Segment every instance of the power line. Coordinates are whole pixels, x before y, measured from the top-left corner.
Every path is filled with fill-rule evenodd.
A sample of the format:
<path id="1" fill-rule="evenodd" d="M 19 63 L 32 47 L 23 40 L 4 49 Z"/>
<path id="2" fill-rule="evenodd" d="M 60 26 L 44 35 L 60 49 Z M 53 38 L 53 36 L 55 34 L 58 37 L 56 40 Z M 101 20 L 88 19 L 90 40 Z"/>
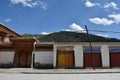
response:
<path id="1" fill-rule="evenodd" d="M 109 33 L 120 33 L 120 32 L 114 31 L 110 31 L 98 30 L 87 30 L 89 31 L 98 32 Z M 80 30 L 83 31 L 87 31 L 85 30 Z"/>
<path id="2" fill-rule="evenodd" d="M 120 32 L 112 31 L 108 31 L 96 30 L 87 30 L 89 31 L 100 32 L 104 32 L 115 33 L 120 33 Z"/>

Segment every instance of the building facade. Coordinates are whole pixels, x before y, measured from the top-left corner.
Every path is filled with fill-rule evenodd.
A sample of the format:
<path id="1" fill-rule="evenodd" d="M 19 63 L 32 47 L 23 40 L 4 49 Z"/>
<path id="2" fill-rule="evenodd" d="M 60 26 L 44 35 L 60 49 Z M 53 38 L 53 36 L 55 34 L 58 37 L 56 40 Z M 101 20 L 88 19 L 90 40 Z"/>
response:
<path id="1" fill-rule="evenodd" d="M 88 42 L 37 42 L 35 38 L 24 38 L 22 37 L 17 33 L 13 31 L 1 24 L 0 25 L 0 67 L 3 68 L 13 67 L 20 68 L 41 68 L 39 69 L 48 68 L 105 68 L 120 67 L 120 42 L 92 42 L 92 49 L 90 46 Z"/>
<path id="2" fill-rule="evenodd" d="M 92 53 L 91 51 L 91 47 L 90 49 L 89 43 L 85 42 L 74 43 L 70 42 L 71 43 L 54 43 L 54 59 L 53 57 L 54 61 L 54 67 L 70 67 L 71 64 L 71 67 L 82 68 L 92 67 L 99 68 L 107 68 L 116 67 L 120 67 L 120 61 L 119 63 L 120 57 L 120 42 L 92 42 Z M 67 57 L 68 59 L 68 56 L 65 55 L 70 55 L 68 60 Z M 62 58 L 64 58 L 67 59 L 66 61 Z M 62 60 L 63 61 L 59 61 L 59 59 L 62 59 Z M 70 59 L 72 60 L 69 60 L 69 59 Z M 73 57 L 70 57 L 71 56 Z M 64 64 L 61 64 L 62 63 Z M 66 65 L 67 64 L 69 65 Z"/>

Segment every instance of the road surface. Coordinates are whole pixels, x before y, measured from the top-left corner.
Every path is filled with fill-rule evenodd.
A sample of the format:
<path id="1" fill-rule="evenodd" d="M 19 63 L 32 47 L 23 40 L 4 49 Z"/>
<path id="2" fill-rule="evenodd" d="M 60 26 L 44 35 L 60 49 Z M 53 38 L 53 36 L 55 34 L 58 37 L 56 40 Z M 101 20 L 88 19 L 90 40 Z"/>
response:
<path id="1" fill-rule="evenodd" d="M 14 73 L 1 73 L 0 76 L 0 80 L 120 80 L 120 73 L 108 73 L 102 74 L 104 73 L 100 74 L 28 74 Z"/>

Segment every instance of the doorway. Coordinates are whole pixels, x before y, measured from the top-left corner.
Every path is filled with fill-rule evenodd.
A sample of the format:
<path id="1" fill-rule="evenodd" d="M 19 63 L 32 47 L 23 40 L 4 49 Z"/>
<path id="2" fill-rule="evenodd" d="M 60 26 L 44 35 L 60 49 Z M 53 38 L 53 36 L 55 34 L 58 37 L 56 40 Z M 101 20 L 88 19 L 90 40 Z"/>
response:
<path id="1" fill-rule="evenodd" d="M 57 66 L 60 67 L 70 68 L 74 67 L 74 51 L 72 50 L 58 50 L 57 53 L 58 53 L 57 56 Z"/>
<path id="2" fill-rule="evenodd" d="M 15 52 L 14 63 L 14 67 L 28 68 L 32 67 L 31 66 L 32 55 L 32 51 L 19 50 L 21 51 L 17 51 Z"/>

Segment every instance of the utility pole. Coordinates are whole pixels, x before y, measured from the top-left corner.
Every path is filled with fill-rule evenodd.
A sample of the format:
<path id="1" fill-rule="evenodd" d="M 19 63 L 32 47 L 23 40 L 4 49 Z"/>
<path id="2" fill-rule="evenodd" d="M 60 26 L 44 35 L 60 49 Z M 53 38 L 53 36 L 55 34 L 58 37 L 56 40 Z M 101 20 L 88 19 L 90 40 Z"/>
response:
<path id="1" fill-rule="evenodd" d="M 92 54 L 93 66 L 94 71 L 95 69 L 95 55 L 94 55 L 92 46 L 91 41 L 88 30 L 86 24 L 85 27 L 87 34 L 88 41 L 90 46 L 90 50 Z"/>

